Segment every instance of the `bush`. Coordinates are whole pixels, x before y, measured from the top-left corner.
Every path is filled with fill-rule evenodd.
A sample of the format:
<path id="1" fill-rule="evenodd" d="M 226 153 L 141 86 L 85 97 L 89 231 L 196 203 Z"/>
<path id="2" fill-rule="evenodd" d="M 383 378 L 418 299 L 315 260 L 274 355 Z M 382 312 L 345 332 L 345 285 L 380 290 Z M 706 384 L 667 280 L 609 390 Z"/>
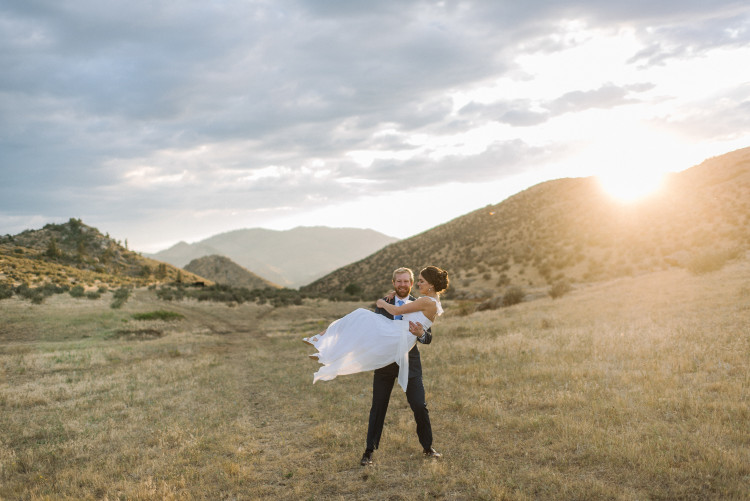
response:
<path id="1" fill-rule="evenodd" d="M 80 298 L 84 297 L 85 293 L 85 291 L 84 287 L 80 285 L 75 285 L 77 286 L 72 287 L 69 292 L 72 297 L 76 298 Z"/>
<path id="2" fill-rule="evenodd" d="M 563 296 L 572 290 L 572 286 L 570 284 L 567 280 L 560 280 L 551 287 L 549 291 L 549 295 L 554 299 L 556 299 Z"/>
<path id="3" fill-rule="evenodd" d="M 166 301 L 180 300 L 184 298 L 184 290 L 181 288 L 175 288 L 175 289 L 164 286 L 156 291 L 156 296 L 160 299 Z"/>
<path id="4" fill-rule="evenodd" d="M 345 293 L 352 296 L 360 296 L 360 295 L 363 291 L 362 292 L 362 288 L 359 284 L 353 283 L 349 283 L 344 290 Z"/>
<path id="5" fill-rule="evenodd" d="M 68 291 L 69 287 L 66 285 L 60 285 L 53 283 L 47 283 L 41 287 L 45 296 L 49 296 L 53 294 L 61 294 Z"/>
<path id="6" fill-rule="evenodd" d="M 303 294 L 296 290 L 270 288 L 249 290 L 243 287 L 237 288 L 221 284 L 216 284 L 211 286 L 194 289 L 178 285 L 177 287 L 164 286 L 157 290 L 156 294 L 159 299 L 167 301 L 179 300 L 190 298 L 202 301 L 223 302 L 229 304 L 241 304 L 247 302 L 256 302 L 261 305 L 271 302 L 274 307 L 286 306 L 291 304 L 298 305 L 302 304 Z M 342 292 L 339 297 L 333 296 L 329 299 L 336 300 L 351 301 L 353 297 Z"/>
<path id="7" fill-rule="evenodd" d="M 118 309 L 122 307 L 130 296 L 131 290 L 126 287 L 121 287 L 113 293 L 113 300 L 109 307 L 114 309 Z"/>
<path id="8" fill-rule="evenodd" d="M 510 286 L 503 296 L 503 306 L 511 306 L 522 302 L 526 294 L 521 287 L 517 286 Z"/>
<path id="9" fill-rule="evenodd" d="M 101 293 L 100 293 L 97 291 L 90 291 L 85 294 L 86 297 L 93 300 L 98 299 L 101 297 Z"/>
<path id="10" fill-rule="evenodd" d="M 15 294 L 23 298 L 31 300 L 33 304 L 41 304 L 46 297 L 42 288 L 30 288 L 27 283 L 23 283 L 15 289 Z"/>
<path id="11" fill-rule="evenodd" d="M 13 294 L 13 290 L 10 284 L 9 284 L 4 283 L 0 284 L 0 300 L 5 299 L 11 298 Z"/>

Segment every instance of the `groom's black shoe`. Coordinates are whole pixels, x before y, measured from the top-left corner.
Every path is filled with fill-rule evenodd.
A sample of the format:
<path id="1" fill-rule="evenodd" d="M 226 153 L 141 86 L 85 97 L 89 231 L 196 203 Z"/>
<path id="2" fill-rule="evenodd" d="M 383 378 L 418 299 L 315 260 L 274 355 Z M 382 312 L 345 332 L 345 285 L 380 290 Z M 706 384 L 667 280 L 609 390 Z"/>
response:
<path id="1" fill-rule="evenodd" d="M 423 453 L 425 457 L 434 458 L 438 458 L 442 457 L 442 454 L 436 451 L 432 448 L 424 449 Z"/>
<path id="2" fill-rule="evenodd" d="M 363 455 L 361 459 L 360 464 L 363 466 L 371 465 L 373 464 L 372 457 L 372 451 L 366 450 Z"/>

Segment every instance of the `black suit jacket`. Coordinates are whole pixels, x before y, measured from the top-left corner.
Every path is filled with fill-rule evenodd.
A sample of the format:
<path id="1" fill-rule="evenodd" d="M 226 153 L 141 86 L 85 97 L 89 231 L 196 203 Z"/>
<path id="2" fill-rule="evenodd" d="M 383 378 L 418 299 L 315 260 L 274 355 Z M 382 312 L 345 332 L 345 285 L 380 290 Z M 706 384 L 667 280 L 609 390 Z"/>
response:
<path id="1" fill-rule="evenodd" d="M 409 378 L 421 376 L 422 372 L 421 361 L 419 351 L 416 344 L 409 352 Z M 398 376 L 398 364 L 394 363 L 376 370 L 375 373 L 385 374 Z M 432 340 L 431 328 L 428 328 L 425 332 L 424 338 L 417 338 L 418 341 L 424 344 L 430 344 Z M 384 309 L 376 307 L 375 313 L 383 315 L 392 320 L 393 316 Z M 384 298 L 389 304 L 395 304 L 395 297 L 391 300 Z M 411 294 L 408 298 L 411 301 L 416 300 Z"/>

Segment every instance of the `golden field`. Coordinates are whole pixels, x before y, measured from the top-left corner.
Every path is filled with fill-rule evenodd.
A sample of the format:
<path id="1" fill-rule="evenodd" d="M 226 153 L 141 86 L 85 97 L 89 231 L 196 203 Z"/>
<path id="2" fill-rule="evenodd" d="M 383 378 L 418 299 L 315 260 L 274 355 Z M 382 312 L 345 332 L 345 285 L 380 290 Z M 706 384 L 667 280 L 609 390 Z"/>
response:
<path id="1" fill-rule="evenodd" d="M 148 289 L 139 289 L 121 309 L 111 310 L 109 293 L 94 301 L 56 294 L 37 306 L 16 297 L 0 301 L 0 499 L 238 499 L 377 499 L 488 499 L 749 499 L 750 487 L 750 261 L 744 258 L 710 274 L 696 275 L 677 269 L 586 285 L 557 300 L 544 298 L 497 310 L 461 316 L 466 307 L 446 300 L 446 314 L 435 326 L 433 344 L 421 348 L 425 383 L 439 460 L 423 460 L 406 399 L 395 387 L 381 444 L 371 468 L 358 465 L 364 446 L 371 393 L 370 372 L 311 385 L 314 367 L 300 338 L 320 330 L 331 320 L 368 303 L 336 303 L 309 299 L 299 306 L 282 307 L 158 301 Z M 133 314 L 165 310 L 185 315 L 177 320 L 135 320 Z"/>

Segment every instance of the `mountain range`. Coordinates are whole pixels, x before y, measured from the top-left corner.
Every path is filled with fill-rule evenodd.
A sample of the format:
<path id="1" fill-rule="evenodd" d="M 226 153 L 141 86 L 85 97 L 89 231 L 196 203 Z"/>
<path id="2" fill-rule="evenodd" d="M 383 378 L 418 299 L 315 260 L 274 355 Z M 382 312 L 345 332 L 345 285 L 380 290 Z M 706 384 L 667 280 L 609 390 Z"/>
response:
<path id="1" fill-rule="evenodd" d="M 181 242 L 167 249 L 147 256 L 183 268 L 193 260 L 204 256 L 217 255 L 224 256 L 262 278 L 280 286 L 294 288 L 307 284 L 342 266 L 363 258 L 398 240 L 373 230 L 349 228 L 299 227 L 284 231 L 257 228 L 237 230 L 216 235 L 192 244 Z"/>
<path id="2" fill-rule="evenodd" d="M 293 287 L 302 284 L 301 291 L 312 295 L 339 296 L 346 290 L 371 299 L 389 290 L 392 271 L 402 265 L 418 271 L 430 263 L 449 270 L 451 283 L 448 295 L 458 299 L 491 298 L 514 286 L 542 292 L 559 283 L 583 284 L 632 276 L 675 267 L 701 272 L 747 254 L 750 249 L 750 147 L 712 158 L 684 171 L 669 175 L 659 191 L 635 203 L 622 203 L 606 194 L 594 177 L 557 179 L 538 184 L 494 205 L 489 205 L 402 241 L 370 230 L 299 227 L 285 232 L 259 229 L 241 230 L 218 235 L 194 244 L 182 243 L 152 256 L 160 261 L 144 257 L 76 219 L 13 235 L 0 236 L 0 283 L 120 283 L 136 285 L 178 280 L 189 281 L 239 280 L 239 275 L 254 276 L 262 287 L 273 286 Z M 194 262 L 190 261 L 212 255 L 224 256 Z M 177 268 L 189 267 L 194 273 Z"/>
<path id="3" fill-rule="evenodd" d="M 750 147 L 706 160 L 699 165 L 668 176 L 660 190 L 638 202 L 622 203 L 605 193 L 596 178 L 570 178 L 553 180 L 536 185 L 497 204 L 482 208 L 415 236 L 391 244 L 374 254 L 337 270 L 300 289 L 311 294 L 334 294 L 347 288 L 359 291 L 366 297 L 376 297 L 391 288 L 390 278 L 394 268 L 407 265 L 417 272 L 426 265 L 432 264 L 448 270 L 451 278 L 450 294 L 458 298 L 486 298 L 512 286 L 541 289 L 558 282 L 584 283 L 640 274 L 672 267 L 689 267 L 697 261 L 721 261 L 744 255 L 750 248 Z"/>

